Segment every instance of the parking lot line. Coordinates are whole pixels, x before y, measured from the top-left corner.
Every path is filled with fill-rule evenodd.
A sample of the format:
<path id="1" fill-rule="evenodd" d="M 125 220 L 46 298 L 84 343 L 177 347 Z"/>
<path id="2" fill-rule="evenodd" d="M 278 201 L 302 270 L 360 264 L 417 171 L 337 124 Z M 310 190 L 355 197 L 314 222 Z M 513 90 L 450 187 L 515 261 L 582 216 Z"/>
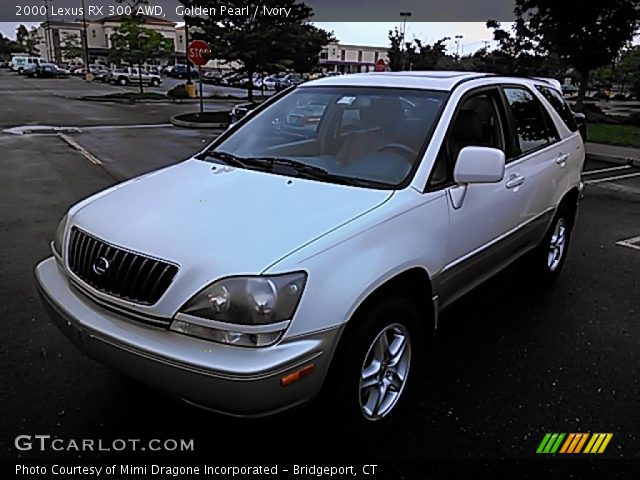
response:
<path id="1" fill-rule="evenodd" d="M 599 183 L 606 182 L 628 178 L 636 177 L 640 176 L 640 172 L 636 172 L 634 173 L 633 173 L 611 177 L 607 177 L 599 179 L 589 180 L 584 181 L 585 184 L 595 184 Z"/>
<path id="2" fill-rule="evenodd" d="M 96 157 L 79 144 L 74 140 L 67 135 L 63 133 L 59 133 L 58 136 L 73 148 L 75 149 L 91 162 L 95 165 L 102 166 L 102 162 Z"/>
<path id="3" fill-rule="evenodd" d="M 599 169 L 583 171 L 583 176 L 597 174 L 611 171 L 615 171 L 620 170 L 632 168 L 630 165 L 622 165 L 624 166 L 619 166 L 603 168 Z"/>
<path id="4" fill-rule="evenodd" d="M 636 236 L 636 237 L 629 238 L 624 240 L 617 241 L 616 243 L 617 245 L 635 249 L 640 251 L 640 236 Z"/>

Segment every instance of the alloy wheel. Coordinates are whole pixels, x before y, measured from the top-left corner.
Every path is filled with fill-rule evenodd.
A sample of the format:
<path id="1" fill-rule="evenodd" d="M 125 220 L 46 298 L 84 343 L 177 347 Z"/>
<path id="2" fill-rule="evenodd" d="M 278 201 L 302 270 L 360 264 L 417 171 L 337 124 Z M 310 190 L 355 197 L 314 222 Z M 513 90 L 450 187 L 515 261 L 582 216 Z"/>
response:
<path id="1" fill-rule="evenodd" d="M 368 349 L 360 374 L 359 389 L 359 396 L 361 412 L 367 420 L 374 421 L 380 420 L 391 412 L 397 403 L 406 384 L 411 360 L 411 346 L 409 332 L 403 324 L 395 323 L 385 327 L 376 337 Z"/>
<path id="2" fill-rule="evenodd" d="M 559 218 L 556 224 L 550 239 L 547 261 L 547 267 L 552 272 L 556 270 L 560 264 L 565 251 L 566 243 L 566 235 L 567 229 L 566 224 L 563 218 Z"/>

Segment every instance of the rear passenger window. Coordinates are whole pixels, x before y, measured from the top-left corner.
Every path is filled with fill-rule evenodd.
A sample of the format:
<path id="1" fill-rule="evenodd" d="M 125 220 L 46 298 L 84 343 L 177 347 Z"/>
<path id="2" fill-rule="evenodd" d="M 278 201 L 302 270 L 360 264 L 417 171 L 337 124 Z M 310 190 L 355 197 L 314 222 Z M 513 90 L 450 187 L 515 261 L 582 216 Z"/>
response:
<path id="1" fill-rule="evenodd" d="M 517 141 L 522 153 L 525 153 L 540 148 L 550 143 L 558 138 L 558 134 L 542 104 L 526 89 L 514 87 L 505 87 L 504 91 L 507 101 L 511 109 L 513 116 L 515 125 Z"/>
<path id="2" fill-rule="evenodd" d="M 561 93 L 552 88 L 538 85 L 536 87 L 562 119 L 567 127 L 573 132 L 579 131 L 576 123 L 574 115 Z"/>

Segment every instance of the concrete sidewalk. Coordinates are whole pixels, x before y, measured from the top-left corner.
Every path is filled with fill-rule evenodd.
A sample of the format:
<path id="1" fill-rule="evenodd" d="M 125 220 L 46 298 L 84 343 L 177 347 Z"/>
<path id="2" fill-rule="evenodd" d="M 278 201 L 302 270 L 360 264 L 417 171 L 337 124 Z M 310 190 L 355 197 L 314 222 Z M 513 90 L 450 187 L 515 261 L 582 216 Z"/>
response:
<path id="1" fill-rule="evenodd" d="M 586 142 L 585 146 L 587 158 L 598 161 L 619 164 L 630 164 L 640 168 L 640 149 L 636 148 L 624 147 L 590 142 Z"/>

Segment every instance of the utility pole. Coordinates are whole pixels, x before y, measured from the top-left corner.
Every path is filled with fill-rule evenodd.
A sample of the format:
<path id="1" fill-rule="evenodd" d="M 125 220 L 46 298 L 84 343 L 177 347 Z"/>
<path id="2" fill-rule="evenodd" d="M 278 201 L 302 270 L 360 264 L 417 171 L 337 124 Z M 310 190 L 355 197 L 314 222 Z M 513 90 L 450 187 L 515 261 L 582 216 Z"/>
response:
<path id="1" fill-rule="evenodd" d="M 189 33 L 188 20 L 186 16 L 184 17 L 185 23 L 185 48 L 188 49 L 189 43 L 190 42 L 189 37 Z M 190 62 L 187 57 L 186 63 L 187 69 L 187 85 L 192 85 L 191 70 L 191 62 Z M 188 51 L 186 51 L 185 54 L 188 58 Z"/>
<path id="2" fill-rule="evenodd" d="M 51 47 L 50 30 L 50 26 L 49 7 L 48 2 L 51 0 L 44 0 L 46 19 L 46 24 L 45 22 L 46 27 L 44 28 L 45 36 L 45 46 L 47 54 L 48 60 L 49 62 L 53 62 L 57 59 L 54 59 Z"/>
<path id="3" fill-rule="evenodd" d="M 406 11 L 402 11 L 404 12 L 399 12 L 399 14 L 403 20 L 402 23 L 402 29 L 401 33 L 402 39 L 402 43 L 400 47 L 400 50 L 402 54 L 402 70 L 405 70 L 406 66 L 406 57 L 405 53 L 406 51 L 405 40 L 406 26 L 407 18 L 412 16 L 412 12 Z"/>
<path id="4" fill-rule="evenodd" d="M 85 80 L 90 82 L 91 78 L 91 74 L 89 70 L 89 54 L 88 41 L 87 28 L 86 15 L 85 0 L 82 0 L 82 8 L 83 30 L 83 46 L 84 52 L 85 74 Z"/>

